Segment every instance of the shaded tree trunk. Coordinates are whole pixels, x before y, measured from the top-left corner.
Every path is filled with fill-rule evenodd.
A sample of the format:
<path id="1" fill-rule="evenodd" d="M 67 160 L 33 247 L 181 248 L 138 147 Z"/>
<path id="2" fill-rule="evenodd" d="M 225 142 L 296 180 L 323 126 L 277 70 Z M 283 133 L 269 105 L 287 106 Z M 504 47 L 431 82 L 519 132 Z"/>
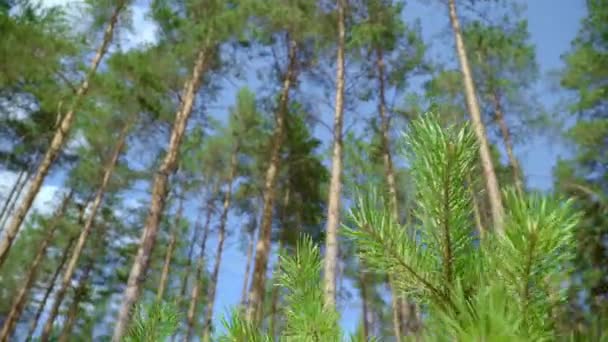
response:
<path id="1" fill-rule="evenodd" d="M 326 231 L 326 243 L 324 265 L 324 295 L 325 305 L 331 309 L 335 309 L 336 305 L 336 270 L 338 262 L 338 232 L 340 217 L 340 205 L 342 181 L 343 118 L 345 71 L 345 14 L 346 0 L 337 0 L 337 7 L 338 14 L 337 23 L 338 29 L 337 46 L 337 61 L 336 84 L 335 110 L 333 140 L 332 164 L 330 182 Z"/>
<path id="2" fill-rule="evenodd" d="M 278 327 L 277 320 L 278 312 L 279 292 L 280 288 L 277 286 L 273 286 L 271 293 L 271 309 L 269 327 L 269 333 L 273 340 L 277 340 L 278 332 Z M 281 260 L 279 256 L 275 265 L 273 273 L 274 280 L 279 275 L 280 267 L 280 262 Z M 277 251 L 277 255 L 281 256 L 282 250 L 281 241 L 279 241 L 279 245 Z"/>
<path id="3" fill-rule="evenodd" d="M 30 341 L 35 333 L 37 327 L 41 316 L 43 312 L 47 302 L 54 288 L 54 286 L 67 260 L 71 250 L 76 240 L 76 237 L 70 239 L 68 243 L 64 249 L 61 256 L 60 261 L 50 281 L 49 285 L 46 290 L 35 314 L 31 322 L 26 341 Z"/>
<path id="4" fill-rule="evenodd" d="M 251 262 L 253 257 L 253 253 L 255 240 L 255 229 L 252 229 L 249 233 L 248 245 L 246 253 L 246 260 L 245 271 L 242 290 L 241 299 L 241 306 L 246 308 L 247 302 L 247 290 L 249 283 L 249 278 L 251 266 Z"/>
<path id="5" fill-rule="evenodd" d="M 66 320 L 62 329 L 61 334 L 59 338 L 59 342 L 69 342 L 72 331 L 78 317 L 79 307 L 86 294 L 86 289 L 94 264 L 94 258 L 91 258 L 83 271 L 83 274 L 80 280 L 80 282 L 74 293 L 74 298 L 69 308 L 66 316 Z"/>
<path id="6" fill-rule="evenodd" d="M 208 291 L 206 312 L 205 313 L 205 321 L 203 329 L 203 342 L 208 342 L 210 338 L 210 333 L 213 315 L 217 284 L 226 234 L 226 227 L 228 215 L 231 204 L 233 182 L 236 176 L 238 164 L 239 142 L 237 141 L 232 152 L 231 159 L 230 173 L 227 183 L 227 188 L 225 193 L 218 234 L 218 242 L 213 269 L 210 280 Z"/>
<path id="7" fill-rule="evenodd" d="M 459 59 L 465 92 L 466 101 L 475 133 L 480 146 L 479 150 L 489 201 L 494 229 L 500 233 L 504 233 L 503 224 L 503 220 L 504 212 L 500 190 L 494 167 L 484 124 L 481 119 L 480 109 L 472 76 L 461 31 L 456 9 L 455 0 L 448 0 L 449 14 L 450 20 L 456 43 L 456 51 Z"/>
<path id="8" fill-rule="evenodd" d="M 50 244 L 59 225 L 59 221 L 62 219 L 73 196 L 73 189 L 64 198 L 60 207 L 55 214 L 44 238 L 40 243 L 38 250 L 33 260 L 25 277 L 21 288 L 14 299 L 9 312 L 5 319 L 4 324 L 0 332 L 0 342 L 7 342 L 14 331 L 16 325 L 21 316 L 30 292 L 35 282 L 38 275 L 38 270 L 41 265 L 46 254 L 47 249 Z"/>
<path id="9" fill-rule="evenodd" d="M 5 211 L 4 215 L 0 218 L 0 231 L 3 231 L 7 221 L 11 216 L 13 212 L 15 206 L 18 202 L 25 187 L 31 178 L 32 174 L 31 173 L 34 169 L 37 164 L 36 162 L 37 156 L 34 159 L 34 163 L 31 165 L 29 167 L 25 173 L 25 177 L 22 179 L 17 188 L 15 194 L 10 203 L 8 203 L 8 207 Z"/>
<path id="10" fill-rule="evenodd" d="M 4 203 L 0 212 L 0 222 L 3 222 L 5 215 L 8 216 L 10 212 L 8 209 L 12 205 L 13 201 L 18 201 L 19 193 L 18 189 L 23 188 L 22 183 L 25 184 L 24 177 L 27 181 L 27 171 L 24 169 L 19 172 L 16 180 L 10 190 L 9 194 Z M 0 224 L 0 233 L 2 230 L 3 224 Z"/>
<path id="11" fill-rule="evenodd" d="M 127 1 L 119 0 L 113 12 L 108 25 L 104 33 L 102 44 L 97 50 L 92 62 L 89 70 L 86 76 L 76 92 L 74 100 L 71 106 L 65 115 L 61 118 L 59 126 L 54 135 L 47 151 L 36 171 L 30 187 L 25 194 L 16 212 L 13 216 L 0 243 L 0 267 L 2 266 L 7 257 L 14 240 L 20 228 L 52 165 L 61 151 L 70 131 L 75 115 L 75 113 L 89 89 L 89 84 L 93 77 L 113 38 L 114 31 L 118 20 L 119 15 L 125 7 Z"/>
<path id="12" fill-rule="evenodd" d="M 92 231 L 97 212 L 102 204 L 105 193 L 118 160 L 123 149 L 126 138 L 130 128 L 130 124 L 125 124 L 119 136 L 112 155 L 106 166 L 101 183 L 97 191 L 89 214 L 77 241 L 63 276 L 61 284 L 56 294 L 53 305 L 50 312 L 50 317 L 45 324 L 41 338 L 43 342 L 47 341 L 52 331 L 54 321 L 68 289 L 80 258 L 84 249 L 86 243 Z"/>
<path id="13" fill-rule="evenodd" d="M 500 129 L 503 140 L 503 142 L 512 171 L 513 178 L 516 189 L 521 196 L 523 193 L 523 177 L 519 163 L 513 149 L 513 144 L 510 132 L 507 124 L 505 120 L 504 113 L 501 104 L 501 100 L 498 91 L 495 90 L 491 95 L 491 101 L 494 107 L 495 117 Z"/>
<path id="14" fill-rule="evenodd" d="M 187 314 L 187 329 L 185 341 L 189 342 L 191 340 L 195 327 L 195 319 L 198 301 L 200 294 L 200 290 L 202 286 L 201 281 L 204 265 L 204 256 L 212 212 L 210 203 L 208 206 L 200 252 L 195 271 L 194 283 L 191 290 L 190 303 Z"/>
<path id="15" fill-rule="evenodd" d="M 162 301 L 168 280 L 170 269 L 171 262 L 173 257 L 174 250 L 177 242 L 177 237 L 180 221 L 182 216 L 183 208 L 183 197 L 180 197 L 179 207 L 175 218 L 175 222 L 172 231 L 169 244 L 166 251 L 164 263 L 161 275 L 156 297 L 157 301 Z"/>
<path id="16" fill-rule="evenodd" d="M 112 341 L 119 342 L 126 331 L 130 318 L 131 311 L 139 296 L 145 273 L 149 266 L 151 254 L 155 245 L 161 216 L 164 209 L 168 185 L 168 177 L 175 170 L 178 157 L 179 148 L 186 128 L 187 123 L 192 111 L 196 95 L 200 87 L 202 79 L 207 69 L 211 57 L 209 48 L 205 47 L 198 52 L 195 64 L 182 92 L 180 107 L 176 113 L 173 127 L 167 152 L 154 178 L 152 190 L 152 198 L 145 226 L 142 232 L 140 245 L 132 267 L 130 273 L 114 331 Z"/>
<path id="17" fill-rule="evenodd" d="M 296 61 L 297 45 L 295 41 L 289 39 L 289 49 L 288 54 L 289 64 L 283 82 L 278 109 L 276 113 L 276 121 L 272 141 L 270 159 L 265 177 L 263 205 L 263 213 L 256 249 L 252 279 L 248 300 L 246 315 L 246 319 L 251 322 L 255 321 L 259 321 L 262 313 L 262 304 L 264 300 L 266 275 L 271 242 L 271 231 L 273 207 L 275 195 L 276 182 L 281 160 L 280 152 L 285 133 L 285 122 L 288 113 L 289 92 L 296 77 Z"/>

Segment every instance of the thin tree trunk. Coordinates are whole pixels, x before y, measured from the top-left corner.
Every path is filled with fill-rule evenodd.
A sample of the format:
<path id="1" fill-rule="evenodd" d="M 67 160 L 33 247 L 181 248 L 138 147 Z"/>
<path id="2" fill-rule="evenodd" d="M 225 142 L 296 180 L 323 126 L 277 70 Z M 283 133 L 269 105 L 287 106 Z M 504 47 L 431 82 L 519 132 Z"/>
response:
<path id="1" fill-rule="evenodd" d="M 126 123 L 119 136 L 111 158 L 108 162 L 102 178 L 102 181 L 97 191 L 89 214 L 77 241 L 63 276 L 61 284 L 56 294 L 52 309 L 51 308 L 50 318 L 46 323 L 41 337 L 42 341 L 47 341 L 52 331 L 54 320 L 62 303 L 71 282 L 78 263 L 90 234 L 92 232 L 97 212 L 102 204 L 105 193 L 118 160 L 123 149 L 126 138 L 130 128 L 130 124 Z"/>
<path id="2" fill-rule="evenodd" d="M 169 244 L 166 251 L 164 263 L 160 279 L 160 283 L 158 288 L 156 297 L 157 301 L 162 301 L 168 280 L 171 262 L 173 257 L 173 253 L 177 242 L 177 237 L 180 221 L 182 216 L 183 206 L 183 197 L 180 197 L 179 202 L 179 207 L 175 218 L 175 222 L 172 231 Z"/>
<path id="3" fill-rule="evenodd" d="M 269 328 L 269 332 L 271 337 L 273 341 L 277 338 L 278 334 L 277 327 L 278 327 L 277 320 L 277 309 L 279 298 L 279 286 L 273 286 L 271 293 L 271 310 Z M 277 251 L 278 258 L 274 268 L 273 275 L 273 280 L 279 275 L 281 258 L 280 257 L 282 250 L 282 244 L 279 239 L 279 245 Z"/>
<path id="4" fill-rule="evenodd" d="M 225 193 L 218 234 L 218 243 L 215 256 L 214 267 L 211 276 L 208 290 L 207 301 L 207 305 L 205 315 L 205 321 L 203 331 L 203 342 L 208 342 L 210 338 L 210 333 L 213 315 L 217 284 L 218 280 L 226 232 L 226 225 L 232 197 L 232 190 L 233 182 L 236 176 L 238 164 L 239 142 L 237 141 L 232 152 L 231 159 L 230 173 L 228 179 L 226 193 Z"/>
<path id="5" fill-rule="evenodd" d="M 360 268 L 359 273 L 359 279 L 361 295 L 362 307 L 362 312 L 363 334 L 363 341 L 368 341 L 370 334 L 370 329 L 368 317 L 369 314 L 367 290 L 367 286 L 365 272 L 364 270 Z"/>
<path id="6" fill-rule="evenodd" d="M 480 238 L 484 238 L 486 232 L 482 222 L 482 218 L 477 197 L 475 192 L 474 185 L 469 175 L 468 174 L 466 180 L 472 201 L 474 217 L 477 230 Z"/>
<path id="7" fill-rule="evenodd" d="M 54 286 L 67 260 L 71 250 L 76 240 L 76 237 L 70 239 L 63 251 L 61 257 L 59 264 L 56 269 L 52 277 L 43 297 L 33 318 L 25 341 L 30 341 L 35 333 L 37 327 L 41 316 L 43 312 L 47 302 L 54 288 Z"/>
<path id="8" fill-rule="evenodd" d="M 21 180 L 15 195 L 12 200 L 3 216 L 0 220 L 0 226 L 2 229 L 3 232 L 7 221 L 11 216 L 13 212 L 15 206 L 18 202 L 22 192 L 25 187 L 30 180 L 31 174 L 28 169 L 25 175 L 25 178 Z"/>
<path id="9" fill-rule="evenodd" d="M 519 194 L 523 194 L 523 185 L 522 183 L 523 179 L 520 166 L 516 156 L 514 155 L 513 144 L 509 129 L 504 117 L 504 113 L 501 104 L 500 97 L 497 91 L 494 91 L 491 95 L 491 100 L 493 104 L 495 113 L 495 119 L 499 126 L 508 158 L 511 166 L 514 183 Z"/>
<path id="10" fill-rule="evenodd" d="M 247 290 L 249 283 L 249 277 L 251 266 L 251 262 L 253 257 L 253 253 L 255 240 L 255 228 L 248 233 L 250 234 L 248 244 L 246 255 L 246 260 L 245 271 L 242 290 L 241 299 L 241 306 L 246 308 L 247 302 Z"/>
<path id="11" fill-rule="evenodd" d="M 151 254 L 155 245 L 161 216 L 165 205 L 166 196 L 168 189 L 168 177 L 175 170 L 178 157 L 179 148 L 193 107 L 196 95 L 200 87 L 202 78 L 205 73 L 209 63 L 209 49 L 205 46 L 198 54 L 191 74 L 182 91 L 182 101 L 179 109 L 175 115 L 175 120 L 167 152 L 155 176 L 152 191 L 152 198 L 145 226 L 142 232 L 140 245 L 130 273 L 114 331 L 112 341 L 119 342 L 126 331 L 130 318 L 131 310 L 138 299 L 145 273 L 149 266 Z"/>
<path id="12" fill-rule="evenodd" d="M 13 216 L 0 243 L 0 267 L 2 266 L 7 257 L 14 240 L 34 200 L 52 165 L 61 151 L 70 131 L 76 111 L 89 89 L 89 84 L 97 70 L 97 69 L 111 42 L 119 15 L 126 5 L 126 0 L 120 0 L 117 3 L 104 34 L 103 40 L 94 57 L 87 75 L 77 90 L 74 100 L 69 110 L 62 118 L 59 126 L 55 133 L 48 149 L 37 169 L 31 185 L 27 191 L 16 212 Z"/>
<path id="13" fill-rule="evenodd" d="M 94 260 L 92 257 L 87 264 L 84 270 L 79 284 L 75 291 L 73 300 L 71 304 L 66 317 L 66 321 L 63 326 L 61 334 L 59 338 L 59 342 L 69 342 L 72 331 L 77 319 L 79 310 L 79 306 L 84 298 L 86 291 L 86 287 L 88 283 L 94 264 Z"/>
<path id="14" fill-rule="evenodd" d="M 340 217 L 340 204 L 341 194 L 342 178 L 343 120 L 345 69 L 345 14 L 346 0 L 337 0 L 338 12 L 338 36 L 336 84 L 335 110 L 333 140 L 332 165 L 331 172 L 326 230 L 326 247 L 324 265 L 324 299 L 326 307 L 335 311 L 336 303 L 336 270 L 338 262 L 338 232 Z"/>
<path id="15" fill-rule="evenodd" d="M 201 283 L 201 275 L 203 271 L 204 263 L 204 256 L 207 238 L 208 236 L 212 212 L 210 203 L 208 206 L 201 246 L 200 254 L 197 262 L 194 283 L 191 290 L 190 303 L 187 314 L 187 330 L 186 337 L 184 341 L 188 342 L 191 340 L 195 326 L 195 319 L 198 301 L 202 284 Z"/>
<path id="16" fill-rule="evenodd" d="M 50 337 L 52 331 L 52 327 L 58 314 L 59 308 L 67 290 L 70 284 L 68 283 L 65 289 L 62 287 L 66 284 L 63 283 L 64 278 L 60 284 L 60 287 L 55 296 L 51 310 L 48 317 L 47 321 L 44 326 L 41 335 L 40 340 L 46 342 Z M 78 224 L 84 224 L 84 218 L 87 206 L 91 199 L 90 196 L 83 203 L 79 208 Z M 69 260 L 67 260 L 66 273 L 69 268 L 70 263 L 71 259 L 76 251 L 76 245 L 73 250 Z M 74 242 L 78 243 L 77 238 Z"/>
<path id="17" fill-rule="evenodd" d="M 456 49 L 460 64 L 462 73 L 467 105 L 475 133 L 480 146 L 479 151 L 490 205 L 493 224 L 496 231 L 502 234 L 504 232 L 503 221 L 504 211 L 499 186 L 490 152 L 489 145 L 484 125 L 481 119 L 480 107 L 476 96 L 476 92 L 461 32 L 460 25 L 456 10 L 455 0 L 448 0 L 449 15 L 456 43 Z"/>
<path id="18" fill-rule="evenodd" d="M 285 133 L 285 123 L 288 113 L 289 92 L 296 77 L 296 59 L 297 45 L 295 41 L 289 39 L 289 50 L 288 54 L 289 64 L 287 71 L 284 77 L 281 95 L 279 101 L 279 107 L 276 114 L 276 121 L 272 141 L 270 158 L 270 162 L 266 171 L 264 188 L 263 211 L 262 219 L 256 249 L 253 274 L 250 289 L 246 314 L 246 319 L 251 322 L 258 322 L 262 313 L 262 304 L 264 300 L 266 275 L 271 242 L 271 231 L 273 207 L 275 196 L 276 181 L 280 165 L 281 156 L 280 152 Z"/>
<path id="19" fill-rule="evenodd" d="M 59 225 L 59 221 L 62 219 L 73 196 L 73 189 L 64 198 L 60 207 L 55 214 L 44 238 L 40 243 L 38 250 L 30 267 L 20 290 L 14 299 L 9 312 L 6 318 L 3 326 L 0 332 L 0 342 L 7 342 L 12 334 L 25 306 L 28 297 L 38 275 L 38 270 L 46 254 L 47 249 L 50 244 Z"/>
<path id="20" fill-rule="evenodd" d="M 19 196 L 14 196 L 17 194 L 17 190 L 20 186 L 21 185 L 23 176 L 26 176 L 27 171 L 24 169 L 19 172 L 19 173 L 16 180 L 11 188 L 11 189 L 8 196 L 4 202 L 4 203 L 1 210 L 0 211 L 0 222 L 2 222 L 5 216 L 5 215 L 9 215 L 7 211 L 7 210 L 13 201 L 13 199 L 17 200 Z M 0 224 L 0 229 L 3 225 Z M 0 231 L 1 233 L 1 228 Z"/>

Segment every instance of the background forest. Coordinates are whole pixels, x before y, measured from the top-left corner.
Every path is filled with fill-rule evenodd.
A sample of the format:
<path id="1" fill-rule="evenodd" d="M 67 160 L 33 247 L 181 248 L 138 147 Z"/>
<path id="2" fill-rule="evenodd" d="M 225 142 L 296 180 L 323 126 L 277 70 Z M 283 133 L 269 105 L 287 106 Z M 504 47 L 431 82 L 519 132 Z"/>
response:
<path id="1" fill-rule="evenodd" d="M 155 341 L 159 340 L 210 341 L 322 341 L 353 340 L 505 341 L 606 340 L 608 321 L 608 0 L 127 0 L 0 0 L 0 341 Z"/>

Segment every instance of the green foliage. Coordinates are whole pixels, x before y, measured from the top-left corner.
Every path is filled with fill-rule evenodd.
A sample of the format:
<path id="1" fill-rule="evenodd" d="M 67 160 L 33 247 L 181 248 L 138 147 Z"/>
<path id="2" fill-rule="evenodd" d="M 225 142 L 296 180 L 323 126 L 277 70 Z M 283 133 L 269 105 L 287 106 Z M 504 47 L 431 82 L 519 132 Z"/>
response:
<path id="1" fill-rule="evenodd" d="M 578 214 L 572 211 L 572 202 L 532 194 L 521 198 L 512 190 L 506 193 L 506 235 L 491 234 L 477 244 L 472 227 L 470 192 L 464 189 L 465 178 L 475 160 L 473 135 L 467 126 L 442 128 L 434 115 L 428 115 L 412 122 L 412 130 L 406 139 L 416 190 L 417 207 L 415 211 L 416 234 L 412 236 L 405 233 L 405 229 L 395 222 L 373 191 L 361 197 L 351 213 L 354 223 L 354 228 L 347 228 L 345 234 L 354 240 L 361 258 L 375 271 L 392 274 L 396 284 L 403 294 L 425 304 L 430 315 L 424 332 L 430 340 L 553 340 L 556 336 L 551 317 L 553 306 L 564 302 L 564 295 L 556 281 L 563 272 L 567 273 L 573 254 L 574 242 L 572 232 L 579 220 Z"/>
<path id="2" fill-rule="evenodd" d="M 174 305 L 163 302 L 155 302 L 145 306 L 139 306 L 136 310 L 132 324 L 127 335 L 124 339 L 125 342 L 153 342 L 162 341 L 169 337 L 175 332 L 178 327 L 179 321 L 179 313 Z"/>

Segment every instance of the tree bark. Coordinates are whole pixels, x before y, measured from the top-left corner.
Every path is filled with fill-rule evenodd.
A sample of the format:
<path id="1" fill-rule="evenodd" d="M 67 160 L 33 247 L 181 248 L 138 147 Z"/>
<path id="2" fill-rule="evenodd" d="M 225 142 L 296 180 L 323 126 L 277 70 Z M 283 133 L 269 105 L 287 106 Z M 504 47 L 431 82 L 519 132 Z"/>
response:
<path id="1" fill-rule="evenodd" d="M 211 276 L 208 291 L 206 312 L 205 313 L 205 321 L 203 331 L 203 342 L 208 342 L 210 339 L 210 335 L 213 316 L 215 298 L 218 279 L 226 233 L 226 227 L 228 215 L 231 204 L 232 188 L 233 182 L 236 176 L 238 164 L 239 142 L 237 141 L 232 152 L 231 158 L 230 171 L 226 192 L 225 193 L 218 234 L 218 243 L 215 256 L 214 267 Z"/>
<path id="2" fill-rule="evenodd" d="M 77 319 L 79 310 L 79 306 L 83 299 L 86 293 L 86 287 L 88 283 L 94 264 L 94 260 L 92 257 L 87 264 L 84 270 L 79 284 L 75 291 L 73 300 L 71 304 L 66 317 L 66 321 L 63 326 L 61 334 L 58 341 L 61 342 L 69 342 L 72 331 Z"/>
<path id="3" fill-rule="evenodd" d="M 277 309 L 279 298 L 279 287 L 273 285 L 271 295 L 271 310 L 269 326 L 269 332 L 271 337 L 273 341 L 277 340 L 278 333 L 277 328 Z M 275 265 L 273 275 L 273 280 L 279 275 L 280 269 L 280 263 L 281 259 L 280 256 L 282 252 L 282 245 L 280 240 L 279 245 L 277 249 L 277 254 L 279 257 Z"/>
<path id="4" fill-rule="evenodd" d="M 29 181 L 32 175 L 33 167 L 27 170 L 25 174 L 25 178 L 21 180 L 21 181 L 11 202 L 5 212 L 3 217 L 0 220 L 0 232 L 3 231 L 7 221 L 11 216 L 14 210 L 15 206 L 18 202 L 23 190 Z"/>
<path id="5" fill-rule="evenodd" d="M 177 242 L 177 237 L 180 221 L 182 216 L 183 208 L 183 197 L 180 197 L 179 202 L 179 207 L 175 218 L 175 222 L 172 231 L 169 244 L 166 251 L 165 258 L 156 297 L 157 301 L 162 301 L 168 280 L 170 269 L 171 262 L 173 257 L 174 250 Z"/>
<path id="6" fill-rule="evenodd" d="M 116 24 L 120 13 L 125 8 L 126 0 L 119 0 L 117 4 L 106 28 L 101 46 L 97 50 L 89 70 L 85 78 L 77 90 L 74 100 L 70 108 L 67 112 L 61 119 L 60 124 L 54 135 L 49 147 L 46 153 L 36 171 L 31 185 L 25 194 L 16 212 L 13 216 L 0 243 L 0 266 L 1 268 L 6 259 L 15 238 L 20 228 L 52 165 L 61 151 L 70 131 L 76 111 L 89 89 L 89 84 L 95 73 L 112 40 Z"/>
<path id="7" fill-rule="evenodd" d="M 204 227 L 203 238 L 202 238 L 200 254 L 197 262 L 194 283 L 191 292 L 191 298 L 189 308 L 187 314 L 187 329 L 186 338 L 184 341 L 188 342 L 191 340 L 195 326 L 195 319 L 201 286 L 201 277 L 204 265 L 204 256 L 207 238 L 208 236 L 210 223 L 212 212 L 210 203 L 209 203 Z"/>
<path id="8" fill-rule="evenodd" d="M 152 198 L 145 226 L 142 232 L 140 244 L 137 254 L 132 266 L 114 331 L 112 341 L 119 342 L 126 331 L 130 318 L 131 309 L 135 304 L 139 296 L 144 277 L 149 265 L 151 254 L 155 245 L 160 220 L 165 204 L 166 196 L 168 189 L 168 177 L 175 170 L 178 157 L 179 148 L 193 107 L 196 96 L 209 63 L 209 48 L 205 46 L 198 53 L 192 72 L 182 91 L 182 101 L 179 109 L 175 115 L 175 119 L 167 152 L 154 178 L 152 190 Z"/>
<path id="9" fill-rule="evenodd" d="M 279 101 L 279 107 L 276 114 L 276 121 L 272 141 L 269 166 L 266 171 L 264 188 L 263 211 L 262 219 L 256 249 L 253 274 L 250 289 L 246 314 L 246 319 L 251 322 L 256 322 L 260 319 L 262 312 L 261 304 L 263 303 L 265 292 L 265 284 L 271 240 L 271 230 L 273 207 L 275 196 L 276 181 L 280 165 L 280 152 L 285 133 L 285 122 L 287 118 L 288 111 L 289 93 L 296 76 L 296 59 L 297 45 L 295 41 L 289 39 L 289 50 L 288 54 L 289 64 L 287 71 L 284 77 L 282 89 Z"/>
<path id="10" fill-rule="evenodd" d="M 491 100 L 494 107 L 495 117 L 500 129 L 508 159 L 511 166 L 514 183 L 519 194 L 523 195 L 523 178 L 518 160 L 514 153 L 511 135 L 507 124 L 504 117 L 504 113 L 501 104 L 501 100 L 497 90 L 495 90 L 491 95 Z"/>
<path id="11" fill-rule="evenodd" d="M 101 183 L 97 191 L 89 214 L 82 230 L 79 236 L 71 256 L 63 276 L 61 284 L 56 294 L 52 309 L 51 308 L 50 317 L 45 324 L 41 338 L 43 342 L 47 341 L 52 331 L 54 321 L 57 315 L 66 293 L 69 287 L 74 273 L 87 241 L 92 231 L 97 212 L 102 204 L 105 193 L 116 165 L 123 149 L 126 138 L 130 128 L 130 124 L 126 123 L 119 136 L 112 155 L 106 166 Z"/>
<path id="12" fill-rule="evenodd" d="M 342 139 L 343 129 L 343 119 L 345 71 L 345 14 L 346 0 L 337 0 L 338 21 L 337 19 L 338 30 L 337 45 L 338 43 L 337 58 L 336 85 L 335 112 L 334 123 L 333 142 L 332 163 L 328 204 L 328 209 L 326 229 L 326 245 L 324 265 L 324 298 L 326 307 L 335 311 L 336 303 L 336 270 L 338 262 L 338 232 L 340 217 L 340 206 L 342 179 L 342 155 L 343 143 Z"/>
<path id="13" fill-rule="evenodd" d="M 53 275 L 42 299 L 31 323 L 29 331 L 27 336 L 25 340 L 29 342 L 32 338 L 35 332 L 39 322 L 41 316 L 43 312 L 47 302 L 54 288 L 54 286 L 67 260 L 71 250 L 76 240 L 76 237 L 70 239 L 63 251 L 61 257 L 59 264 L 56 269 Z"/>
<path id="14" fill-rule="evenodd" d="M 23 181 L 22 178 L 25 176 L 27 180 L 27 171 L 24 169 L 19 172 L 16 180 L 11 188 L 9 194 L 4 203 L 0 212 L 0 222 L 3 222 L 5 215 L 8 216 L 9 214 L 8 208 L 10 207 L 13 202 L 13 200 L 17 200 L 19 196 L 15 196 L 18 192 L 17 190 L 20 188 Z M 2 230 L 3 224 L 0 224 L 0 233 Z"/>
<path id="15" fill-rule="evenodd" d="M 242 290 L 241 299 L 241 306 L 246 308 L 247 302 L 247 290 L 249 283 L 249 277 L 251 266 L 251 262 L 253 257 L 253 253 L 255 240 L 255 229 L 248 233 L 250 234 L 248 244 L 246 255 L 246 260 L 245 271 Z"/>
<path id="16" fill-rule="evenodd" d="M 480 146 L 479 150 L 489 201 L 494 229 L 501 234 L 504 232 L 503 223 L 504 212 L 501 195 L 490 151 L 485 128 L 481 118 L 480 107 L 477 99 L 476 92 L 463 40 L 456 9 L 455 0 L 448 0 L 449 14 L 450 19 L 456 43 L 456 51 L 459 59 L 465 92 L 466 101 L 475 133 Z"/>
<path id="17" fill-rule="evenodd" d="M 55 214 L 52 220 L 45 236 L 40 243 L 38 250 L 30 266 L 22 286 L 14 299 L 9 312 L 5 319 L 4 324 L 0 332 L 0 342 L 8 342 L 22 313 L 29 295 L 38 275 L 38 270 L 41 265 L 50 244 L 59 225 L 59 221 L 62 219 L 73 196 L 73 189 L 64 198 L 60 207 Z"/>
<path id="18" fill-rule="evenodd" d="M 362 312 L 363 334 L 363 341 L 368 341 L 370 334 L 370 329 L 368 317 L 369 313 L 368 303 L 367 288 L 366 277 L 363 269 L 360 268 L 359 273 L 359 279 L 361 295 L 362 307 Z"/>

